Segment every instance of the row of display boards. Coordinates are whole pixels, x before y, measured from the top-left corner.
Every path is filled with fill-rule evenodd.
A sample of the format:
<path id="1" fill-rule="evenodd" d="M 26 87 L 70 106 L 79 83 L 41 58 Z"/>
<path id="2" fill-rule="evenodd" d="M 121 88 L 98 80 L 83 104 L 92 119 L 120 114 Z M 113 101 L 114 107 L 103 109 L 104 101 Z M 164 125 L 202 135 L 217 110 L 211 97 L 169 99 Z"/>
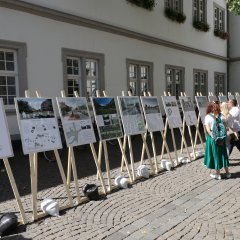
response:
<path id="1" fill-rule="evenodd" d="M 56 113 L 54 107 L 53 98 L 43 98 L 37 91 L 37 97 L 29 97 L 29 93 L 26 91 L 26 98 L 15 98 L 15 104 L 21 139 L 24 154 L 29 154 L 33 215 L 33 221 L 45 215 L 37 210 L 37 171 L 38 153 L 46 151 L 53 150 L 56 156 L 58 166 L 66 191 L 69 204 L 60 208 L 61 209 L 72 207 L 73 203 L 72 197 L 69 189 L 71 180 L 71 174 L 73 174 L 74 183 L 77 196 L 77 205 L 82 201 L 80 196 L 73 147 L 86 144 L 90 144 L 97 171 L 97 175 L 101 182 L 102 187 L 104 194 L 112 190 L 111 174 L 109 164 L 109 159 L 106 141 L 114 139 L 117 139 L 122 153 L 122 160 L 121 171 L 125 165 L 130 182 L 133 183 L 136 179 L 133 151 L 132 150 L 131 136 L 141 134 L 143 142 L 142 150 L 141 165 L 146 151 L 151 173 L 156 174 L 159 170 L 154 137 L 153 133 L 159 131 L 161 134 L 163 143 L 160 161 L 162 160 L 166 150 L 168 161 L 176 165 L 179 163 L 179 154 L 177 150 L 173 130 L 178 127 L 182 137 L 181 154 L 185 145 L 189 160 L 196 159 L 197 155 L 196 146 L 198 136 L 204 150 L 204 146 L 199 129 L 200 118 L 203 122 L 208 102 L 207 97 L 199 94 L 195 98 L 196 103 L 199 110 L 199 116 L 196 116 L 194 105 L 190 97 L 183 94 L 179 98 L 184 117 L 182 121 L 176 97 L 165 93 L 162 97 L 162 101 L 166 115 L 166 122 L 164 123 L 161 112 L 158 97 L 153 96 L 149 93 L 144 96 L 126 96 L 123 94 L 117 97 L 117 105 L 114 97 L 106 96 L 105 91 L 102 98 L 98 91 L 98 97 L 91 97 L 91 104 L 100 139 L 99 142 L 98 155 L 96 152 L 93 144 L 96 140 L 89 110 L 89 104 L 85 97 L 79 97 L 75 91 L 75 97 L 66 97 L 62 90 L 61 97 L 57 97 L 56 99 L 66 141 L 69 152 L 68 157 L 68 164 L 67 177 L 65 176 L 61 161 L 57 149 L 62 148 L 62 145 Z M 13 156 L 13 152 L 2 99 L 0 99 L 0 127 L 1 131 L 0 146 L 0 159 L 4 160 L 7 171 L 20 211 L 23 223 L 27 222 L 18 191 L 8 162 L 8 158 Z M 168 125 L 171 131 L 174 148 L 174 158 L 170 152 L 166 140 Z M 101 169 L 101 160 L 104 153 L 108 184 L 107 190 Z M 188 128 L 193 152 L 190 153 L 184 136 L 185 132 L 185 124 Z M 146 141 L 148 131 L 151 137 L 152 143 L 154 164 Z M 129 148 L 130 162 L 130 167 L 125 153 L 127 148 Z M 196 126 L 195 138 L 193 140 L 191 126 Z M 209 101 L 218 100 L 213 94 L 209 94 Z M 218 97 L 220 101 L 227 101 L 227 97 L 222 95 Z M 229 99 L 234 98 L 230 94 Z"/>

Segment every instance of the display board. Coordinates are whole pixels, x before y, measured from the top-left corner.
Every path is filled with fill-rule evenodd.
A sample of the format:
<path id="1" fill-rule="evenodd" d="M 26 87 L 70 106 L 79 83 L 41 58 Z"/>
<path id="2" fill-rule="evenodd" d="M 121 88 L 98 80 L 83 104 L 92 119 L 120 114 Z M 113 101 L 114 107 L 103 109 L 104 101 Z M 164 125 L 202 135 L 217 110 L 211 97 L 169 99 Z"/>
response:
<path id="1" fill-rule="evenodd" d="M 236 99 L 234 95 L 229 95 L 228 98 L 230 100 Z"/>
<path id="2" fill-rule="evenodd" d="M 166 115 L 168 119 L 168 123 L 170 128 L 178 128 L 182 127 L 182 121 L 180 113 L 178 106 L 178 104 L 175 96 L 162 96 L 162 99 Z"/>
<path id="3" fill-rule="evenodd" d="M 158 99 L 157 97 L 144 97 L 142 96 L 140 97 L 144 114 L 146 120 L 147 126 L 149 132 L 161 131 L 164 130 L 164 125 L 161 112 L 160 109 Z"/>
<path id="4" fill-rule="evenodd" d="M 96 122 L 98 129 L 99 135 L 101 140 L 108 140 L 112 139 L 121 138 L 123 135 L 119 115 L 118 117 L 117 109 L 114 97 L 92 97 L 91 99 L 93 107 Z"/>
<path id="5" fill-rule="evenodd" d="M 206 122 L 205 121 L 206 112 L 208 104 L 209 103 L 206 96 L 195 96 L 195 98 L 199 112 L 201 119 L 202 123 Z"/>
<path id="6" fill-rule="evenodd" d="M 240 106 L 240 95 L 236 95 L 236 98 L 238 106 Z"/>
<path id="7" fill-rule="evenodd" d="M 140 102 L 139 97 L 135 96 L 118 96 L 118 101 L 122 120 L 124 129 L 125 135 L 133 135 L 145 133 L 146 131 L 144 118 Z"/>
<path id="8" fill-rule="evenodd" d="M 209 102 L 213 102 L 218 100 L 218 99 L 215 95 L 213 96 L 208 96 L 208 98 Z"/>
<path id="9" fill-rule="evenodd" d="M 62 145 L 58 125 L 56 117 L 53 106 L 53 100 L 50 98 L 15 98 L 16 109 L 23 149 L 24 154 L 28 154 L 32 153 L 52 150 L 62 148 Z"/>
<path id="10" fill-rule="evenodd" d="M 187 96 L 180 96 L 179 98 L 184 115 L 187 127 L 188 126 L 192 126 L 197 124 L 197 118 L 193 103 L 191 99 L 191 97 Z"/>
<path id="11" fill-rule="evenodd" d="M 224 96 L 218 96 L 218 98 L 220 102 L 220 103 L 227 102 L 228 102 L 228 100 L 227 96 L 223 95 Z"/>
<path id="12" fill-rule="evenodd" d="M 13 152 L 10 138 L 6 116 L 4 107 L 2 98 L 0 98 L 0 127 L 1 131 L 0 144 L 0 159 L 12 157 L 13 156 Z"/>
<path id="13" fill-rule="evenodd" d="M 88 105 L 87 101 L 85 97 L 67 97 L 61 98 L 56 98 L 61 119 L 67 146 L 70 147 L 93 143 L 96 142 L 95 134 L 93 129 L 91 117 L 89 113 Z"/>

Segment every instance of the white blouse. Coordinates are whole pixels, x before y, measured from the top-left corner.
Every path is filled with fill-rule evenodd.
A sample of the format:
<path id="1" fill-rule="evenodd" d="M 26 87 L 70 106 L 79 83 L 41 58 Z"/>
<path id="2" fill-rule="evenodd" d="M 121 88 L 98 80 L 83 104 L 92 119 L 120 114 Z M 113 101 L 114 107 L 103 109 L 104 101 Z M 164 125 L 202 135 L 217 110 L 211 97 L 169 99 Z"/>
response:
<path id="1" fill-rule="evenodd" d="M 208 113 L 205 117 L 205 121 L 204 125 L 208 125 L 212 131 L 213 128 L 213 125 L 215 120 L 214 117 L 209 114 Z M 221 114 L 221 118 L 224 124 L 226 121 L 225 117 Z"/>

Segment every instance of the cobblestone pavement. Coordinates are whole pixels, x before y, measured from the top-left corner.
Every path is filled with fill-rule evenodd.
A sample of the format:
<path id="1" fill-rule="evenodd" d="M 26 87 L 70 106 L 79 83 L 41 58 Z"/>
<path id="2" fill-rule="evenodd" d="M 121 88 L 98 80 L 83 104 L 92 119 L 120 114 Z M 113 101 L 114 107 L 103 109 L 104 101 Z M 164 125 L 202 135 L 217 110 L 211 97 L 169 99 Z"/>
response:
<path id="1" fill-rule="evenodd" d="M 239 166 L 240 153 L 235 149 L 231 156 L 230 165 L 230 169 L 232 173 L 232 179 L 226 179 L 224 173 L 222 173 L 222 180 L 218 180 L 210 179 L 208 170 L 204 167 L 202 158 L 180 166 L 171 171 L 162 171 L 157 175 L 151 177 L 145 180 L 140 180 L 129 188 L 115 191 L 98 201 L 91 201 L 67 210 L 61 213 L 61 217 L 47 217 L 36 222 L 18 228 L 17 233 L 2 239 L 74 239 L 78 240 L 97 239 L 117 240 L 124 239 L 129 240 L 144 239 L 149 240 L 154 239 L 163 240 L 192 239 L 196 240 L 207 239 L 212 240 L 231 239 L 240 240 L 240 212 L 239 208 L 240 204 L 240 164 Z M 40 190 L 38 196 L 38 201 L 52 196 L 62 203 L 66 202 L 66 194 L 61 184 L 56 179 L 56 183 L 43 189 L 39 183 Z M 11 189 L 5 186 L 3 190 L 5 196 L 9 196 L 7 200 L 1 199 L 0 206 L 0 212 L 18 211 L 14 200 L 11 196 Z M 31 207 L 30 194 L 26 194 L 22 197 L 29 220 Z M 96 183 L 96 176 L 92 175 L 79 179 L 80 188 L 86 183 Z M 120 169 L 116 168 L 111 171 L 112 179 L 120 173 Z M 28 187 L 18 184 L 22 195 L 23 189 Z M 71 192 L 75 195 L 73 185 L 71 185 Z M 49 176 L 49 181 L 53 180 L 55 176 Z M 51 168 L 55 163 L 50 163 Z M 0 174 L 5 175 L 4 170 Z M 51 174 L 55 175 L 56 171 Z"/>

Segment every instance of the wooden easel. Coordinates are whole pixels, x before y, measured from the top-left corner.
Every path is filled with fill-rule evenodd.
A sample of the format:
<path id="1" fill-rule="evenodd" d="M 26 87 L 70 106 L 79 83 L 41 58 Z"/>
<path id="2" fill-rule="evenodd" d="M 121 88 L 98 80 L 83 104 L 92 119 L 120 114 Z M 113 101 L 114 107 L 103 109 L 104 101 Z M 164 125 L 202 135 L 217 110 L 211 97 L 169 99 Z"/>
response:
<path id="1" fill-rule="evenodd" d="M 157 157 L 155 143 L 153 132 L 150 132 L 150 134 L 152 145 L 153 152 L 155 164 L 155 173 L 157 174 L 159 170 L 157 161 Z M 173 164 L 171 156 L 166 139 L 164 139 L 164 135 L 162 129 L 160 132 L 162 137 L 162 141 L 165 142 L 165 145 L 169 159 L 172 164 L 173 167 Z M 145 144 L 143 144 L 142 149 L 141 160 L 141 164 L 143 164 L 143 160 L 145 151 Z M 144 96 L 148 96 L 150 97 L 152 96 L 150 92 L 149 91 L 147 95 L 145 91 L 144 93 Z M 147 139 L 147 133 L 145 133 L 144 136 L 145 139 Z M 146 125 L 147 129 L 148 129 L 147 123 Z"/>
<path id="2" fill-rule="evenodd" d="M 106 140 L 100 140 L 99 143 L 98 161 L 98 164 L 101 165 L 102 153 L 102 149 L 104 152 L 105 164 L 107 173 L 108 183 L 108 187 L 109 185 L 108 191 L 111 192 L 114 186 L 112 186 L 111 179 L 110 169 L 109 162 L 109 158 L 107 145 Z M 130 170 L 128 166 L 128 162 L 126 157 L 125 152 L 123 148 L 122 143 L 120 138 L 116 139 L 118 140 L 119 146 L 121 150 L 122 156 L 123 159 L 126 165 L 127 170 L 129 178 L 131 183 L 133 182 L 133 178 L 130 172 Z M 100 92 L 98 89 L 96 92 L 97 97 L 100 97 Z M 104 97 L 107 97 L 106 93 L 104 90 L 103 93 Z M 97 179 L 99 176 L 99 171 L 97 174 Z"/>
<path id="3" fill-rule="evenodd" d="M 179 164 L 179 160 L 177 150 L 174 134 L 173 127 L 172 129 L 169 125 L 171 131 L 172 141 L 173 141 L 174 151 L 176 159 L 176 165 L 178 165 Z M 191 158 L 188 148 L 185 138 L 185 137 L 181 128 L 180 126 L 179 129 L 183 140 L 183 142 L 187 151 L 187 155 L 188 155 L 190 162 L 191 160 Z M 164 138 L 166 138 L 167 131 L 167 127 L 169 123 L 168 124 L 168 119 L 166 115 L 166 120 L 164 134 Z M 162 147 L 161 160 L 164 152 L 165 142 L 164 141 Z M 167 96 L 166 92 L 164 90 L 164 96 Z M 171 96 L 170 92 L 168 92 L 168 96 Z"/>
<path id="4" fill-rule="evenodd" d="M 3 133 L 6 138 L 4 138 L 4 142 L 7 142 L 7 145 L 5 146 L 7 149 L 1 153 L 0 159 L 2 159 L 5 166 L 5 167 L 10 183 L 11 186 L 19 209 L 22 221 L 21 219 L 20 223 L 22 224 L 26 224 L 27 223 L 26 216 L 24 210 L 19 193 L 17 187 L 11 168 L 9 162 L 8 158 L 13 156 L 13 151 L 9 133 L 7 121 L 2 98 L 0 98 L 0 105 L 2 114 L 3 122 L 3 127 L 4 127 L 6 131 L 3 130 L 1 130 L 5 132 L 5 134 Z M 6 137 L 5 135 L 6 133 Z"/>
<path id="5" fill-rule="evenodd" d="M 235 97 L 237 101 L 238 107 L 240 106 L 240 100 L 239 93 L 237 92 L 235 92 Z"/>
<path id="6" fill-rule="evenodd" d="M 37 191 L 38 171 L 38 152 L 34 152 L 36 153 L 29 153 L 30 171 L 31 184 L 32 198 L 33 216 L 33 220 L 36 220 L 43 217 L 47 215 L 46 213 L 40 213 L 39 215 L 37 208 Z M 60 210 L 67 209 L 65 208 L 73 207 L 73 202 L 71 194 L 67 185 L 67 183 L 63 168 L 58 151 L 57 149 L 53 149 L 54 152 L 58 166 L 63 183 L 65 187 L 69 203 L 68 205 L 62 206 L 61 205 Z M 29 91 L 25 91 L 25 97 L 28 98 L 30 97 Z M 37 97 L 41 97 L 38 91 L 36 91 Z"/>
<path id="7" fill-rule="evenodd" d="M 126 143 L 128 142 L 129 151 L 131 164 L 132 173 L 133 177 L 133 181 L 135 181 L 137 178 L 135 174 L 134 159 L 132 147 L 131 135 L 128 135 L 124 134 L 123 147 L 124 153 L 126 150 Z M 141 134 L 141 135 L 143 142 L 144 147 L 145 147 L 148 158 L 152 172 L 153 174 L 154 172 L 154 170 L 150 154 L 148 146 L 146 140 L 146 136 L 145 138 L 144 134 Z M 124 163 L 122 157 L 121 166 L 121 171 L 123 171 Z M 132 96 L 131 92 L 129 90 L 128 92 L 128 96 Z M 125 96 L 125 94 L 123 90 L 122 92 L 122 96 Z M 142 162 L 141 163 L 142 165 Z"/>
<path id="8" fill-rule="evenodd" d="M 193 142 L 193 138 L 191 130 L 191 126 L 187 126 L 189 135 L 190 137 L 190 139 L 192 147 L 192 152 L 193 158 L 195 161 L 197 157 L 196 152 L 196 145 L 194 140 Z M 183 120 L 183 128 L 182 126 L 183 130 L 182 129 L 183 133 L 183 134 L 181 142 L 181 155 L 183 152 L 183 137 L 185 134 L 186 120 L 184 110 L 183 112 L 184 115 Z M 196 130 L 195 139 L 197 142 L 197 138 L 198 136 L 202 145 L 203 151 L 204 149 L 203 140 L 202 140 L 199 130 L 198 121 L 196 125 L 195 124 Z M 181 92 L 181 96 L 187 97 L 186 93 Z"/>
<path id="9" fill-rule="evenodd" d="M 68 160 L 67 179 L 67 185 L 70 189 L 71 175 L 72 172 L 73 176 L 74 184 L 77 196 L 77 204 L 79 204 L 85 201 L 88 198 L 81 199 L 80 194 L 78 180 L 77 172 L 76 167 L 75 156 L 73 146 L 68 146 Z M 99 173 L 102 186 L 104 194 L 106 194 L 106 188 L 105 183 L 103 179 L 102 173 L 99 165 L 97 161 L 97 158 L 95 150 L 93 143 L 90 143 L 90 145 L 94 159 L 96 166 L 97 170 Z M 66 97 L 65 92 L 63 89 L 61 92 L 61 95 L 63 98 Z M 79 97 L 79 96 L 76 90 L 75 93 L 74 91 L 75 97 Z"/>

